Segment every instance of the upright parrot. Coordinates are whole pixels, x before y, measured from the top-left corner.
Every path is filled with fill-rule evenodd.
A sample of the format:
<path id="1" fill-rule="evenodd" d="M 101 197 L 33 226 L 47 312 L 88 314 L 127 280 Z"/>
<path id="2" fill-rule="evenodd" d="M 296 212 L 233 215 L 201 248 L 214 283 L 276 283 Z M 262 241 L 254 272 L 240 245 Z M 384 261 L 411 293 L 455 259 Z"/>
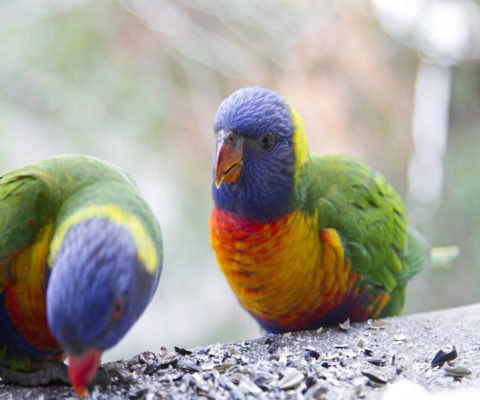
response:
<path id="1" fill-rule="evenodd" d="M 241 304 L 269 333 L 316 328 L 336 324 L 347 320 L 358 321 L 396 314 L 403 308 L 406 282 L 421 270 L 428 260 L 428 246 L 425 240 L 409 223 L 405 214 L 405 207 L 398 195 L 381 174 L 346 155 L 310 155 L 301 118 L 288 102 L 272 91 L 261 87 L 250 87 L 237 90 L 221 103 L 215 118 L 216 157 L 213 170 L 213 192 L 214 208 L 209 221 L 211 243 L 220 267 Z"/>
<path id="2" fill-rule="evenodd" d="M 17 170 L 0 175 L 0 355 L 1 375 L 12 374 L 7 380 L 35 383 L 34 372 L 60 363 L 66 377 L 66 368 L 61 361 L 68 356 L 68 373 L 74 390 L 81 396 L 86 395 L 88 386 L 97 372 L 102 352 L 116 344 L 127 332 L 147 306 L 157 286 L 162 267 L 162 242 L 160 228 L 150 208 L 140 195 L 132 179 L 117 167 L 95 158 L 79 155 L 66 155 L 50 158 Z M 61 377 L 47 374 L 52 381 Z"/>

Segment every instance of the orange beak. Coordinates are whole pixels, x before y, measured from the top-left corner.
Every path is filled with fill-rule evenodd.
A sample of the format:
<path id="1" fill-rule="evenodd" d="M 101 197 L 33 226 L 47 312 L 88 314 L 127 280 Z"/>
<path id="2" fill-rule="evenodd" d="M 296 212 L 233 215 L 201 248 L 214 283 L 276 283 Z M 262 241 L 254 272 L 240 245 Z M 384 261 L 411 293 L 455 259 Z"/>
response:
<path id="1" fill-rule="evenodd" d="M 95 376 L 99 366 L 102 353 L 100 350 L 94 349 L 89 349 L 89 350 L 80 355 L 71 355 L 68 357 L 69 363 L 69 374 L 71 383 L 74 390 L 80 397 L 84 397 L 88 395 L 88 390 L 86 389 Z"/>
<path id="2" fill-rule="evenodd" d="M 227 130 L 217 145 L 217 151 L 215 165 L 215 182 L 217 189 L 218 189 L 222 181 L 225 182 L 232 183 L 237 181 L 241 173 L 243 164 L 243 138 L 236 133 Z"/>

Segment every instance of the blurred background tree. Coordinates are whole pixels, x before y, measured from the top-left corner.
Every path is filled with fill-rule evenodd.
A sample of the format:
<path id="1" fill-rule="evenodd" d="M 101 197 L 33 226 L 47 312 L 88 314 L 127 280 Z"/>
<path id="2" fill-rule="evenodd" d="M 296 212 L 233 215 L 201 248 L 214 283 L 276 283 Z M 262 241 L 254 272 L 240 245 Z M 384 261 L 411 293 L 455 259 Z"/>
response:
<path id="1" fill-rule="evenodd" d="M 212 123 L 219 102 L 238 87 L 259 84 L 274 89 L 289 99 L 304 119 L 312 152 L 346 152 L 382 171 L 408 202 L 415 222 L 433 245 L 458 244 L 462 253 L 451 270 L 425 271 L 409 286 L 406 312 L 426 311 L 479 301 L 480 273 L 477 248 L 480 241 L 480 187 L 477 174 L 480 169 L 480 73 L 479 6 L 475 1 L 421 0 L 399 1 L 349 1 L 171 0 L 42 0 L 9 1 L 0 3 L 0 170 L 6 171 L 57 153 L 86 153 L 109 160 L 132 173 L 163 227 L 165 252 L 164 271 L 155 300 L 133 330 L 105 359 L 127 357 L 146 349 L 156 351 L 161 345 L 203 345 L 217 341 L 233 341 L 261 335 L 260 330 L 237 302 L 217 266 L 208 241 L 208 219 L 212 206 L 210 191 L 214 146 Z"/>

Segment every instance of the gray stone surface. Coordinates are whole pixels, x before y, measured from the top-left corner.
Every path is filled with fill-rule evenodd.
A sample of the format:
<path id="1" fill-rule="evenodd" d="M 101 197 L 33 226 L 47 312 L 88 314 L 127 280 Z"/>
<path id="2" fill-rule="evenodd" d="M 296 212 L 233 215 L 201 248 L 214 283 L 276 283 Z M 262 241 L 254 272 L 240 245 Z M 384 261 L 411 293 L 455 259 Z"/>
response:
<path id="1" fill-rule="evenodd" d="M 195 398 L 240 400 L 253 398 L 272 399 L 382 399 L 403 399 L 414 394 L 436 398 L 480 398 L 480 304 L 447 310 L 352 324 L 348 326 L 328 328 L 318 331 L 309 331 L 267 336 L 238 343 L 215 344 L 202 348 L 169 350 L 163 349 L 155 353 L 146 352 L 138 355 L 131 360 L 104 364 L 106 370 L 115 371 L 111 386 L 103 388 L 94 388 L 89 397 L 95 399 L 120 399 Z M 63 386 L 24 388 L 0 384 L 0 400 L 21 398 L 28 399 L 70 398 L 74 396 L 70 388 Z M 449 353 L 453 345 L 458 356 L 441 367 L 432 368 L 431 361 L 439 350 Z"/>

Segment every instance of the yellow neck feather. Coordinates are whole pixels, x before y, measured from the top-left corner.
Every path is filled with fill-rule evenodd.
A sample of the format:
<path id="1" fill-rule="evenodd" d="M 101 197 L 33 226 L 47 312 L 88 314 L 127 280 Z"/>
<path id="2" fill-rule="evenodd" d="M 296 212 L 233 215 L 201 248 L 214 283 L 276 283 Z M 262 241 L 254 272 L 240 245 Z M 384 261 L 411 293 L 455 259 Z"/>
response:
<path id="1" fill-rule="evenodd" d="M 132 236 L 136 244 L 139 258 L 149 273 L 154 274 L 159 265 L 159 259 L 153 241 L 138 218 L 115 205 L 111 204 L 103 204 L 89 206 L 79 210 L 71 215 L 57 227 L 55 234 L 50 247 L 49 266 L 52 267 L 57 252 L 65 236 L 70 228 L 74 225 L 86 219 L 97 217 L 100 218 L 106 218 L 120 225 L 125 227 Z"/>
<path id="2" fill-rule="evenodd" d="M 293 147 L 295 155 L 295 163 L 294 167 L 295 175 L 294 174 L 295 183 L 297 183 L 299 179 L 304 165 L 308 160 L 310 156 L 309 155 L 308 143 L 305 132 L 303 122 L 300 116 L 289 103 L 290 112 L 292 117 L 292 121 L 294 129 L 293 140 Z"/>

